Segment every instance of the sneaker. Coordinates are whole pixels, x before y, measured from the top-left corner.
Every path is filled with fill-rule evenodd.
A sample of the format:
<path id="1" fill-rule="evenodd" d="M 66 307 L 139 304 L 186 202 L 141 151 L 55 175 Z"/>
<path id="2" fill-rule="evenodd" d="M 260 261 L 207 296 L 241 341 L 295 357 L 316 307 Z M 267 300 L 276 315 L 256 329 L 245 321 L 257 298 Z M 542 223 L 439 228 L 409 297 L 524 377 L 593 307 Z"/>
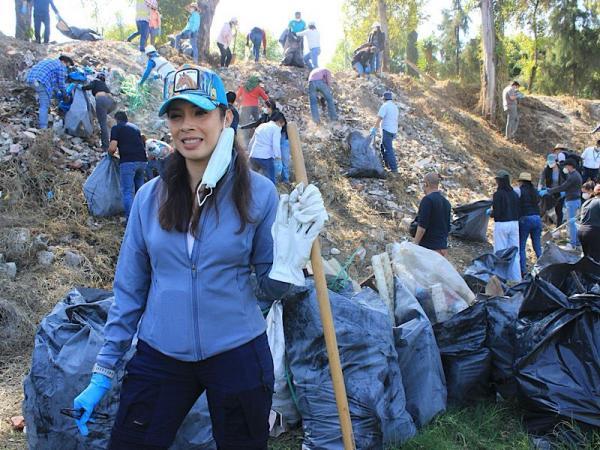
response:
<path id="1" fill-rule="evenodd" d="M 578 249 L 569 243 L 565 244 L 567 245 L 559 246 L 559 248 L 566 251 L 570 251 L 572 252 L 577 250 Z"/>

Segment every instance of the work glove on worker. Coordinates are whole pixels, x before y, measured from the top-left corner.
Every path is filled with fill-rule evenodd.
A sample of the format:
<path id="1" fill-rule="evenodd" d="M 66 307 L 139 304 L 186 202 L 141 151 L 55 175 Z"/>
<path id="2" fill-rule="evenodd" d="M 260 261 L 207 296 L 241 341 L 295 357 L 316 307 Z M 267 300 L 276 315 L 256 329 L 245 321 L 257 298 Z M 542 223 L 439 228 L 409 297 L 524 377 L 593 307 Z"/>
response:
<path id="1" fill-rule="evenodd" d="M 73 402 L 73 409 L 78 410 L 84 410 L 80 418 L 75 420 L 81 435 L 86 436 L 88 435 L 88 431 L 87 424 L 94 409 L 106 393 L 110 390 L 111 384 L 111 379 L 104 375 L 99 373 L 93 373 L 90 383 L 85 390 L 76 397 Z"/>
<path id="2" fill-rule="evenodd" d="M 276 218 L 271 230 L 274 244 L 274 255 L 272 267 L 269 278 L 299 286 L 305 286 L 303 270 L 309 259 L 313 242 L 323 228 L 325 222 L 328 218 L 320 191 L 315 186 L 310 184 L 306 187 L 301 183 L 288 195 L 282 195 L 280 198 Z"/>
<path id="3" fill-rule="evenodd" d="M 541 197 L 545 197 L 543 196 L 547 195 L 548 190 L 546 189 L 540 189 L 538 192 Z"/>
<path id="4" fill-rule="evenodd" d="M 372 127 L 370 130 L 370 135 L 371 137 L 375 137 L 377 132 L 377 128 L 376 127 Z"/>

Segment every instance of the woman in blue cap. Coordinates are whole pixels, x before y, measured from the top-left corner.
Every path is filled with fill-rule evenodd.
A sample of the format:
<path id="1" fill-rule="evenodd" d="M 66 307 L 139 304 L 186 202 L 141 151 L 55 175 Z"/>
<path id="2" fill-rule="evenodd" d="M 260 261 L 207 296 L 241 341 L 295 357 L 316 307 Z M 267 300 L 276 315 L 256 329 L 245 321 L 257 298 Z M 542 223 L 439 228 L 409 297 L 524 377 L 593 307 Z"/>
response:
<path id="1" fill-rule="evenodd" d="M 135 355 L 127 364 L 118 411 L 112 432 L 109 449 L 168 449 L 181 423 L 200 395 L 206 392 L 212 423 L 213 434 L 218 447 L 224 449 L 267 449 L 268 421 L 274 382 L 273 364 L 265 332 L 265 323 L 250 280 L 251 270 L 255 271 L 259 289 L 272 300 L 284 295 L 291 284 L 304 285 L 303 267 L 308 260 L 312 243 L 327 218 L 320 192 L 313 186 L 299 186 L 289 195 L 278 196 L 274 185 L 266 178 L 249 170 L 246 153 L 234 144 L 234 132 L 230 126 L 232 118 L 222 81 L 213 71 L 197 68 L 187 68 L 175 72 L 173 90 L 160 109 L 159 115 L 166 115 L 175 150 L 166 167 L 164 177 L 158 177 L 145 184 L 135 197 L 120 253 L 114 281 L 114 300 L 105 329 L 105 342 L 97 357 L 90 384 L 74 401 L 74 408 L 82 413 L 76 424 L 87 435 L 87 423 L 93 410 L 110 388 L 112 380 L 137 331 L 138 342 Z"/>

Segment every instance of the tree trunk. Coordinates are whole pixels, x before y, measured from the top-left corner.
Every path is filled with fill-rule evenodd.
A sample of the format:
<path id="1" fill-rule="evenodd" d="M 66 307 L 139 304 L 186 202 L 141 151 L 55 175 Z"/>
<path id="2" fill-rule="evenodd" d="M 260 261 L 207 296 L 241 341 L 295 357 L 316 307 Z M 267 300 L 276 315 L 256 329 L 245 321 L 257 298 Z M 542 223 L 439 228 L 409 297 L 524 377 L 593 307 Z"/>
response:
<path id="1" fill-rule="evenodd" d="M 539 53 L 538 44 L 538 30 L 537 15 L 539 4 L 539 0 L 535 0 L 534 7 L 532 14 L 532 29 L 534 38 L 533 41 L 534 46 L 533 63 L 530 74 L 529 78 L 528 89 L 532 93 L 535 80 L 538 64 Z"/>
<path id="2" fill-rule="evenodd" d="M 492 0 L 481 0 L 482 24 L 483 62 L 481 77 L 481 86 L 480 101 L 482 114 L 484 118 L 493 123 L 496 121 L 496 85 L 497 81 L 496 74 L 496 53 L 495 49 L 496 45 L 495 37 L 494 14 Z"/>
<path id="3" fill-rule="evenodd" d="M 389 30 L 388 23 L 387 12 L 387 8 L 385 0 L 378 0 L 378 13 L 382 31 L 385 35 L 384 45 L 383 60 L 383 71 L 389 72 L 390 64 Z"/>
<path id="4" fill-rule="evenodd" d="M 456 50 L 455 57 L 456 73 L 456 77 L 460 77 L 460 27 L 456 25 L 455 30 Z"/>
<path id="5" fill-rule="evenodd" d="M 23 40 L 29 40 L 31 36 L 31 27 L 32 7 L 32 3 L 30 3 L 25 0 L 15 0 L 15 15 L 16 19 L 15 38 Z"/>
<path id="6" fill-rule="evenodd" d="M 201 26 L 198 40 L 199 56 L 202 61 L 206 61 L 209 59 L 210 49 L 210 31 L 216 8 L 220 0 L 199 0 L 198 4 L 200 8 L 201 16 Z"/>

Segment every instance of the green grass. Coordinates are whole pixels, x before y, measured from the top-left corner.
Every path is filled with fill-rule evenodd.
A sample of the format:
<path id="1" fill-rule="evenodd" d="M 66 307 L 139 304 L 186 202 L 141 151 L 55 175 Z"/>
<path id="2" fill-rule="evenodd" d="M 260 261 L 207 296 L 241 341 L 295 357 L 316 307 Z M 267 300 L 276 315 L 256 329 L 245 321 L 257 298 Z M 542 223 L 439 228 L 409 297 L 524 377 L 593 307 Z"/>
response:
<path id="1" fill-rule="evenodd" d="M 430 424 L 419 432 L 417 436 L 402 446 L 401 450 L 531 450 L 535 448 L 521 421 L 521 415 L 518 409 L 512 405 L 507 403 L 499 404 L 488 402 L 483 402 L 476 405 L 459 409 L 452 409 L 437 418 Z M 269 442 L 269 449 L 278 450 L 297 450 L 301 448 L 302 436 L 301 429 L 291 433 L 287 433 Z M 581 435 L 579 431 L 575 430 L 579 434 L 584 444 L 576 448 L 586 450 L 595 450 L 600 449 L 600 433 L 596 432 L 588 436 Z M 553 450 L 566 450 L 570 448 L 568 444 L 555 443 Z M 395 447 L 388 450 L 397 450 Z"/>

